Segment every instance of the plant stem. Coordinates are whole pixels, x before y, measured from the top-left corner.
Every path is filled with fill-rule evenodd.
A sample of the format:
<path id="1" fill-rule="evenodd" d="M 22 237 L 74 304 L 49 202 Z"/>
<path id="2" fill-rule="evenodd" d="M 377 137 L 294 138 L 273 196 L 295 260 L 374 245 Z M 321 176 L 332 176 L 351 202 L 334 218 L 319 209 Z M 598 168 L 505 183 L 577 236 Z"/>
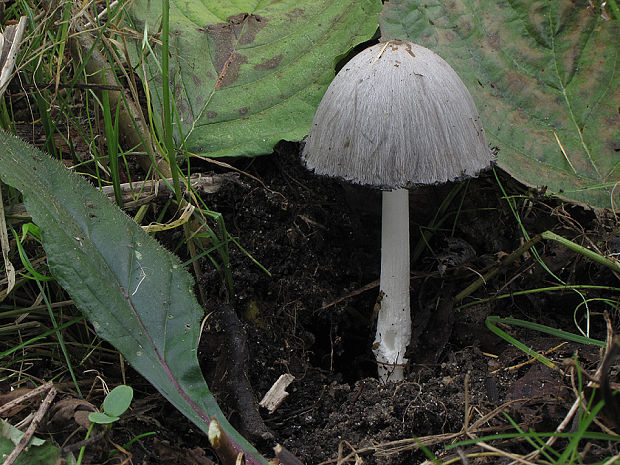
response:
<path id="1" fill-rule="evenodd" d="M 546 231 L 535 236 L 504 259 L 501 264 L 495 267 L 483 276 L 478 279 L 454 297 L 454 302 L 459 302 L 479 288 L 484 285 L 499 272 L 512 263 L 543 239 L 554 241 L 581 255 L 609 268 L 616 273 L 620 273 L 620 264 L 601 255 L 593 251 L 581 246 L 550 231 Z M 458 308 L 465 308 L 463 306 Z"/>
<path id="2" fill-rule="evenodd" d="M 523 255 L 528 250 L 542 239 L 541 235 L 537 235 L 517 249 L 502 261 L 500 265 L 496 266 L 483 276 L 478 279 L 454 297 L 454 301 L 459 302 L 485 284 L 507 266 L 511 264 Z"/>
<path id="3" fill-rule="evenodd" d="M 162 76 L 162 102 L 164 117 L 164 127 L 163 127 L 166 156 L 171 172 L 171 176 L 173 180 L 173 185 L 179 208 L 181 207 L 182 196 L 179 179 L 178 167 L 175 154 L 173 142 L 172 117 L 170 98 L 169 59 L 169 0 L 162 0 L 162 58 L 161 62 Z"/>
<path id="4" fill-rule="evenodd" d="M 550 231 L 546 231 L 540 234 L 543 239 L 552 240 L 583 256 L 609 268 L 617 273 L 620 273 L 620 265 L 617 261 L 613 261 L 591 250 L 577 244 L 569 240 Z"/>

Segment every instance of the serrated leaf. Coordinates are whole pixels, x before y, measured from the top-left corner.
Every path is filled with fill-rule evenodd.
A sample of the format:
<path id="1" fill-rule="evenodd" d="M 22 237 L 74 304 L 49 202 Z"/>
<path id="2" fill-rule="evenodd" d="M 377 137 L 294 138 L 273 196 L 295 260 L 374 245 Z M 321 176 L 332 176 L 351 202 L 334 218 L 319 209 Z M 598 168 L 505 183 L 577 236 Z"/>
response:
<path id="1" fill-rule="evenodd" d="M 617 22 L 605 19 L 595 2 L 576 3 L 569 0 L 542 2 L 531 0 L 500 2 L 493 0 L 458 0 L 446 2 L 423 2 L 419 0 L 393 0 L 385 4 L 380 20 L 383 37 L 407 39 L 425 46 L 441 55 L 457 72 L 468 87 L 477 104 L 490 143 L 499 147 L 498 165 L 526 185 L 548 188 L 549 192 L 571 201 L 602 208 L 619 208 L 620 154 L 619 108 L 620 102 L 619 32 Z"/>
<path id="2" fill-rule="evenodd" d="M 42 243 L 47 254 L 50 271 L 71 296 L 78 308 L 88 317 L 98 334 L 117 348 L 135 369 L 160 391 L 170 402 L 206 433 L 210 419 L 215 416 L 238 450 L 245 451 L 247 464 L 267 464 L 266 460 L 229 425 L 204 381 L 197 359 L 197 346 L 203 312 L 193 293 L 193 278 L 182 267 L 177 257 L 167 251 L 119 209 L 101 192 L 45 154 L 11 135 L 0 132 L 0 179 L 23 193 L 25 207 L 41 231 Z"/>
<path id="3" fill-rule="evenodd" d="M 170 2 L 170 72 L 177 110 L 181 125 L 176 128 L 176 143 L 181 143 L 180 131 L 185 139 L 189 151 L 210 156 L 251 156 L 269 153 L 277 142 L 283 139 L 297 141 L 307 134 L 320 99 L 333 78 L 336 59 L 359 43 L 372 37 L 378 28 L 377 16 L 381 7 L 380 0 L 289 0 L 274 2 L 243 0 L 234 2 L 187 0 Z M 158 32 L 161 18 L 161 1 L 135 0 L 130 12 L 136 31 Z M 161 114 L 161 91 L 160 58 L 151 54 L 144 61 L 157 119 Z M 134 66 L 140 64 L 142 42 L 137 40 L 132 52 Z"/>

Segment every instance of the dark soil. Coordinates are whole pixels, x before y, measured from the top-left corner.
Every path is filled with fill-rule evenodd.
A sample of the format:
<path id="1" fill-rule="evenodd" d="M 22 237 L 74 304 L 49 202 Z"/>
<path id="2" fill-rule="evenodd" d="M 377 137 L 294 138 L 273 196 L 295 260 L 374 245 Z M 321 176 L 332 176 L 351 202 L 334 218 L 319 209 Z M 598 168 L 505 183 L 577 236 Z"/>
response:
<path id="1" fill-rule="evenodd" d="M 445 198 L 460 188 L 448 208 L 440 214 L 441 228 L 427 237 L 428 245 L 413 259 L 412 296 L 415 336 L 408 353 L 411 364 L 405 383 L 380 385 L 371 349 L 374 333 L 373 309 L 378 293 L 380 242 L 380 193 L 371 189 L 350 186 L 311 174 L 300 164 L 298 144 L 281 144 L 273 156 L 238 161 L 235 166 L 262 182 L 244 175 L 208 199 L 210 208 L 223 214 L 228 228 L 247 252 L 271 273 L 271 277 L 252 262 L 246 253 L 234 247 L 229 250 L 236 294 L 231 299 L 222 276 L 205 261 L 205 278 L 199 283 L 208 294 L 207 312 L 214 312 L 215 318 L 206 325 L 200 357 L 208 380 L 238 426 L 269 455 L 273 440 L 282 444 L 306 464 L 315 464 L 360 450 L 365 464 L 410 464 L 424 461 L 412 438 L 458 433 L 505 402 L 528 399 L 502 408 L 525 427 L 552 432 L 561 421 L 574 401 L 569 379 L 537 362 L 514 368 L 529 358 L 490 332 L 485 325 L 487 315 L 514 317 L 576 332 L 573 316 L 582 299 L 574 292 L 536 293 L 479 304 L 458 311 L 452 297 L 522 244 L 522 234 L 492 172 L 468 183 L 419 188 L 411 193 L 412 245 L 421 244 L 421 232 L 431 223 Z M 548 229 L 583 243 L 612 244 L 618 233 L 611 222 L 586 210 L 539 197 L 498 171 L 499 181 L 515 199 L 521 220 L 531 236 Z M 221 328 L 231 312 L 241 318 L 249 355 L 246 370 L 254 399 L 260 399 L 282 373 L 289 373 L 296 377 L 283 404 L 272 414 L 259 411 L 272 437 L 261 428 L 243 421 L 249 408 L 223 379 L 228 362 L 225 356 L 228 333 Z M 540 255 L 552 272 L 569 284 L 617 285 L 617 278 L 607 270 L 554 243 L 541 244 Z M 526 253 L 465 301 L 555 285 L 557 281 Z M 594 370 L 600 359 L 597 347 L 567 344 L 548 355 L 554 360 L 568 360 L 577 352 L 585 369 Z M 513 327 L 505 330 L 538 352 L 551 349 L 563 341 Z M 609 307 L 591 302 L 592 336 L 605 340 L 605 326 L 601 313 Z M 475 426 L 499 432 L 506 422 L 501 415 Z M 445 440 L 429 448 L 441 456 Z M 576 312 L 578 323 L 584 324 L 584 310 Z M 465 405 L 473 408 L 465 424 Z"/>
<path id="2" fill-rule="evenodd" d="M 210 260 L 204 259 L 198 284 L 206 296 L 207 319 L 198 353 L 206 379 L 230 419 L 269 458 L 276 443 L 282 444 L 305 464 L 331 463 L 350 454 L 348 463 L 406 465 L 426 460 L 414 438 L 421 438 L 439 458 L 455 457 L 456 450 L 444 451 L 444 446 L 468 437 L 466 431 L 479 437 L 511 429 L 502 411 L 527 430 L 554 431 L 575 401 L 569 367 L 575 353 L 584 369 L 593 374 L 600 361 L 599 348 L 560 341 L 540 333 L 502 325 L 502 329 L 536 351 L 551 351 L 547 356 L 566 369 L 564 375 L 534 361 L 486 329 L 485 318 L 490 315 L 523 319 L 576 333 L 575 320 L 585 328 L 584 300 L 574 291 L 538 292 L 520 295 L 516 292 L 559 285 L 552 273 L 567 283 L 618 287 L 618 278 L 606 268 L 552 242 L 540 242 L 536 247 L 549 270 L 545 270 L 530 252 L 523 254 L 463 301 L 455 302 L 453 297 L 524 244 L 522 231 L 500 188 L 501 182 L 530 237 L 549 229 L 582 245 L 601 247 L 604 254 L 620 252 L 620 233 L 615 219 L 578 207 L 566 205 L 528 190 L 499 170 L 464 183 L 418 188 L 411 193 L 412 269 L 412 303 L 414 338 L 408 352 L 410 364 L 405 382 L 383 385 L 378 381 L 371 347 L 374 337 L 373 309 L 378 295 L 380 247 L 380 192 L 313 175 L 300 164 L 298 144 L 281 143 L 272 156 L 232 161 L 241 174 L 205 200 L 213 211 L 222 213 L 228 231 L 245 250 L 230 244 L 230 268 L 234 284 L 234 295 L 227 285 L 224 273 L 215 269 Z M 137 391 L 131 413 L 112 429 L 114 441 L 121 444 L 141 433 L 153 431 L 157 434 L 140 439 L 133 447 L 133 464 L 203 464 L 211 453 L 205 436 L 130 369 L 126 381 Z M 618 330 L 618 295 L 594 290 L 586 292 L 589 299 L 604 296 L 616 305 L 590 300 L 591 337 L 605 340 L 604 310 L 610 311 L 613 324 Z M 272 415 L 256 405 L 280 375 L 289 373 L 295 377 L 282 404 Z M 117 359 L 112 357 L 100 367 L 108 383 L 123 382 Z M 583 463 L 617 452 L 601 442 L 590 445 Z M 531 450 L 525 443 L 503 443 L 496 446 L 521 454 Z M 212 172 L 213 164 L 192 165 L 192 171 Z M 505 463 L 496 457 L 468 463 Z M 173 244 L 179 238 L 161 237 L 162 243 Z M 614 428 L 613 419 L 600 418 L 605 426 Z M 463 453 L 481 450 L 473 446 L 462 446 Z M 510 297 L 497 300 L 484 300 L 499 295 Z"/>

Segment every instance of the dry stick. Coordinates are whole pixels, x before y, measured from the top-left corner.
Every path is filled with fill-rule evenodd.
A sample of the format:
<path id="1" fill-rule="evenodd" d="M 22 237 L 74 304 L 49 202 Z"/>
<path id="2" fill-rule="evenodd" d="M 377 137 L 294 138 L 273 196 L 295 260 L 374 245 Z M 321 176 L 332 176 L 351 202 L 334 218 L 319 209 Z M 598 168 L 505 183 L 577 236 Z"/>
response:
<path id="1" fill-rule="evenodd" d="M 379 286 L 379 280 L 376 280 L 357 289 L 345 295 L 340 297 L 333 301 L 317 309 L 317 311 L 326 309 L 343 301 L 347 299 L 355 296 Z"/>
<path id="2" fill-rule="evenodd" d="M 163 193 L 169 194 L 173 191 L 168 187 L 172 185 L 172 179 L 167 179 L 139 181 L 120 184 L 120 188 L 124 201 L 126 196 L 128 200 L 134 200 L 135 193 L 160 195 Z M 217 192 L 223 184 L 229 181 L 236 180 L 236 175 L 225 173 L 227 174 L 201 175 L 199 174 L 190 176 L 190 185 L 193 189 L 210 194 Z M 113 186 L 105 186 L 101 189 L 108 197 L 113 198 Z M 185 184 L 181 189 L 187 190 Z"/>
<path id="3" fill-rule="evenodd" d="M 470 426 L 469 430 L 475 429 L 479 432 L 483 432 L 492 431 L 498 429 L 493 427 L 481 428 L 481 424 L 487 423 L 491 420 L 496 416 L 504 411 L 508 407 L 513 404 L 529 400 L 530 399 L 516 399 L 505 403 L 497 407 L 493 410 L 477 420 Z M 512 425 L 507 425 L 505 429 L 512 428 Z"/>
<path id="4" fill-rule="evenodd" d="M 502 371 L 513 371 L 527 365 L 532 364 L 540 360 L 536 358 L 531 358 L 523 362 L 507 367 L 501 367 L 490 372 L 491 374 L 495 374 Z M 569 342 L 562 342 L 560 344 L 545 351 L 536 352 L 540 355 L 546 356 L 558 350 Z"/>
<path id="5" fill-rule="evenodd" d="M 137 181 L 132 183 L 124 183 L 120 185 L 122 196 L 124 203 L 124 209 L 131 210 L 139 207 L 150 202 L 156 198 L 171 194 L 169 187 L 172 179 L 160 180 Z M 217 192 L 222 186 L 228 182 L 234 182 L 237 178 L 235 174 L 229 173 L 217 174 L 207 176 L 195 175 L 190 178 L 190 184 L 192 188 L 209 194 Z M 8 215 L 18 217 L 20 221 L 25 221 L 29 216 L 23 204 L 15 204 Z M 104 186 L 101 190 L 112 200 L 114 199 L 113 186 Z M 139 198 L 135 197 L 136 193 L 140 194 Z"/>
<path id="6" fill-rule="evenodd" d="M 38 396 L 42 393 L 47 391 L 53 386 L 53 382 L 48 382 L 37 387 L 31 390 L 17 398 L 4 404 L 0 408 L 0 415 L 2 415 L 6 412 L 10 410 L 17 405 L 30 399 Z"/>
<path id="7" fill-rule="evenodd" d="M 253 437 L 268 440 L 273 438 L 273 433 L 268 429 L 259 413 L 257 403 L 245 372 L 246 367 L 249 356 L 247 344 L 247 335 L 232 305 L 228 304 L 221 304 L 217 312 L 222 330 L 227 342 L 227 347 L 223 350 L 218 360 L 218 367 L 214 375 L 224 381 L 222 387 L 229 392 L 238 411 L 243 412 L 240 421 L 241 429 Z"/>
<path id="8" fill-rule="evenodd" d="M 617 465 L 620 458 L 620 454 L 618 454 L 614 456 L 610 458 L 610 459 L 603 463 L 603 465 L 611 465 L 615 464 Z"/>
<path id="9" fill-rule="evenodd" d="M 60 456 L 65 456 L 71 453 L 79 450 L 83 447 L 85 447 L 95 443 L 101 440 L 105 435 L 105 433 L 101 432 L 88 438 L 62 447 L 60 451 Z"/>
<path id="10" fill-rule="evenodd" d="M 507 452 L 485 443 L 486 442 L 480 442 L 476 444 L 486 450 L 496 453 L 501 456 L 509 458 L 514 461 L 510 463 L 517 463 L 525 465 L 536 465 L 535 463 L 530 461 L 525 457 L 521 457 Z"/>
<path id="11" fill-rule="evenodd" d="M 365 292 L 373 289 L 379 287 L 379 280 L 375 280 L 357 289 L 337 298 L 334 300 L 320 307 L 315 310 L 316 311 L 324 310 L 333 306 L 343 301 L 356 296 Z M 427 278 L 431 276 L 435 276 L 437 273 L 416 273 L 411 275 L 411 279 L 416 279 Z"/>
<path id="12" fill-rule="evenodd" d="M 25 448 L 32 438 L 36 429 L 50 406 L 50 405 L 56 394 L 56 390 L 51 383 L 47 383 L 49 386 L 49 390 L 45 398 L 37 411 L 23 436 L 17 445 L 6 459 L 3 465 L 12 465 L 19 455 Z"/>
<path id="13" fill-rule="evenodd" d="M 460 449 L 462 448 L 458 448 L 456 452 L 459 457 L 460 458 L 463 465 L 469 465 L 469 461 L 466 454 Z"/>
<path id="14" fill-rule="evenodd" d="M 352 451 L 349 455 L 353 455 L 355 460 L 355 464 L 362 463 L 357 450 L 346 440 L 342 440 L 339 444 L 338 451 L 338 460 L 336 465 L 341 465 L 349 461 L 342 457 L 344 450 L 344 445 L 348 446 Z"/>
<path id="15" fill-rule="evenodd" d="M 196 154 L 190 154 L 191 156 L 218 166 L 226 168 L 244 175 L 258 182 L 264 189 L 273 194 L 276 194 L 280 196 L 285 199 L 285 196 L 280 192 L 270 189 L 260 178 L 220 160 Z"/>

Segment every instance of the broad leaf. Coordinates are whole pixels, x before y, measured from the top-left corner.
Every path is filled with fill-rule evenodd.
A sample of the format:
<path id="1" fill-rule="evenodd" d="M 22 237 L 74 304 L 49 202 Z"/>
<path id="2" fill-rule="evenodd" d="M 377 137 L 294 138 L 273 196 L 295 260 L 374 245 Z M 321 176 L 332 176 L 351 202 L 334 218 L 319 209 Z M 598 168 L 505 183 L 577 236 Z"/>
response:
<path id="1" fill-rule="evenodd" d="M 177 257 L 168 252 L 119 209 L 101 192 L 45 154 L 11 135 L 2 132 L 0 139 L 0 179 L 22 192 L 25 206 L 40 230 L 50 269 L 59 282 L 69 293 L 77 306 L 89 318 L 98 334 L 116 347 L 132 365 L 174 405 L 206 433 L 210 419 L 215 416 L 238 448 L 244 450 L 249 464 L 266 464 L 265 460 L 229 425 L 204 381 L 197 359 L 197 347 L 203 310 L 196 300 L 192 290 L 194 283 L 190 274 L 183 269 Z"/>
<path id="2" fill-rule="evenodd" d="M 119 417 L 128 409 L 133 398 L 133 389 L 129 386 L 123 385 L 119 385 L 107 394 L 103 403 L 103 410 L 107 415 Z"/>
<path id="3" fill-rule="evenodd" d="M 333 77 L 336 60 L 357 44 L 371 38 L 378 28 L 377 16 L 381 7 L 380 0 L 286 0 L 274 2 L 243 0 L 232 2 L 217 0 L 175 0 L 170 2 L 170 72 L 180 125 L 175 136 L 178 145 L 182 133 L 189 151 L 214 156 L 251 156 L 269 153 L 277 142 L 283 139 L 296 141 L 307 135 L 318 103 Z M 155 56 L 151 54 L 142 60 L 142 41 L 137 40 L 131 50 L 133 65 L 140 67 L 143 60 L 158 125 L 161 114 L 160 48 L 153 45 Z M 159 34 L 161 17 L 161 1 L 134 0 L 130 12 L 136 31 Z"/>
<path id="4" fill-rule="evenodd" d="M 60 449 L 49 442 L 35 436 L 30 441 L 26 448 L 21 451 L 14 463 L 16 465 L 72 465 L 76 463 L 74 457 L 70 453 L 65 457 L 60 456 Z M 0 421 L 0 457 L 6 458 L 13 451 L 24 435 L 24 433 L 4 420 Z"/>
<path id="5" fill-rule="evenodd" d="M 620 135 L 618 116 L 620 101 L 619 33 L 618 22 L 605 18 L 605 13 L 598 8 L 599 2 L 574 2 L 570 0 L 539 1 L 527 0 L 500 2 L 493 0 L 463 0 L 432 2 L 417 0 L 393 0 L 386 3 L 380 18 L 382 33 L 385 38 L 402 38 L 424 45 L 441 55 L 460 75 L 475 99 L 490 143 L 499 148 L 498 165 L 529 186 L 547 187 L 550 192 L 575 202 L 605 208 L 619 208 L 620 154 Z"/>
<path id="6" fill-rule="evenodd" d="M 109 424 L 117 421 L 121 418 L 117 416 L 111 416 L 105 413 L 99 412 L 92 412 L 88 415 L 88 419 L 93 423 L 100 424 Z"/>

